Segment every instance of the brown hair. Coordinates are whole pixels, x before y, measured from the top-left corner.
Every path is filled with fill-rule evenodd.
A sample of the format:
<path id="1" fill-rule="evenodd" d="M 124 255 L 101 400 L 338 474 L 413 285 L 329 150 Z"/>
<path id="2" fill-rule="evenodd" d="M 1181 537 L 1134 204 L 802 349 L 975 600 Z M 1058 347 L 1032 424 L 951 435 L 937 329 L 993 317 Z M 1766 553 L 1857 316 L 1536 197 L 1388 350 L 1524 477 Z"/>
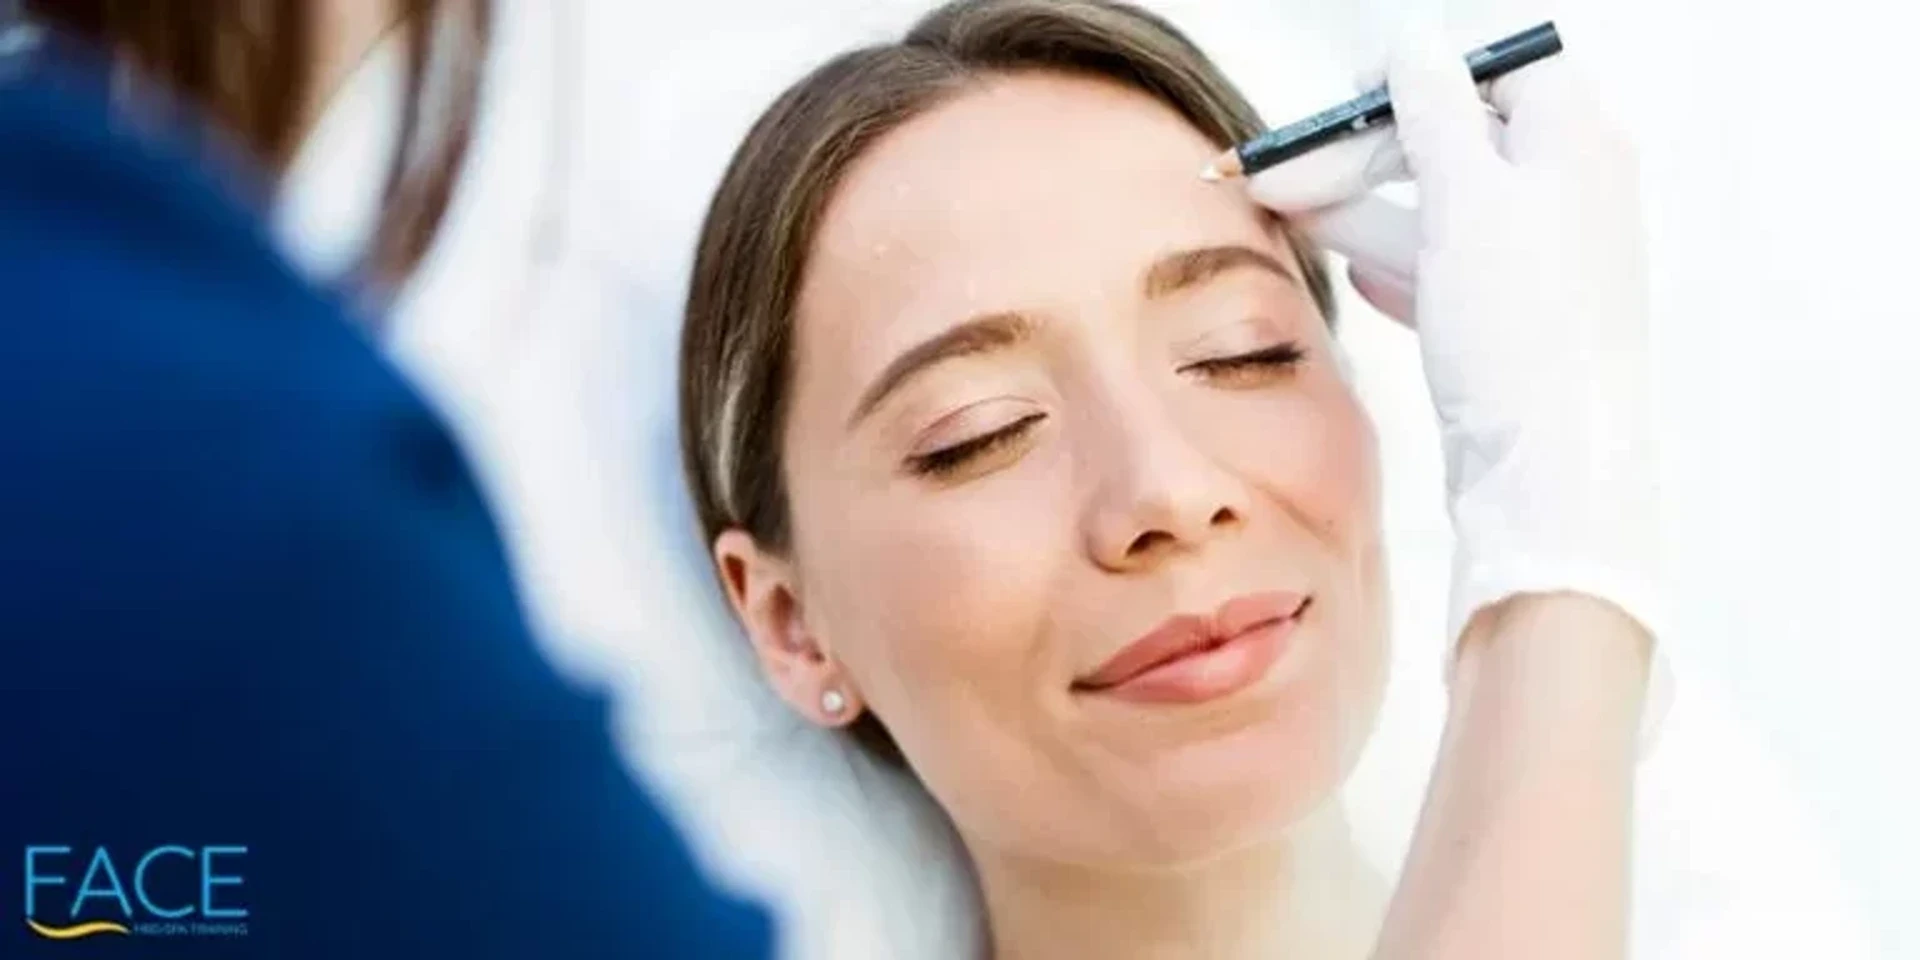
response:
<path id="1" fill-rule="evenodd" d="M 29 17 L 101 49 L 195 106 L 277 173 L 291 162 L 299 146 L 301 109 L 314 81 L 315 1 L 306 0 L 25 0 L 21 8 Z M 426 252 L 447 209 L 466 154 L 479 94 L 479 67 L 491 32 L 488 0 L 394 0 L 394 10 L 407 41 L 408 68 L 401 140 L 390 163 L 381 214 L 368 264 L 377 279 L 394 284 L 404 279 Z M 444 119 L 430 128 L 421 122 L 428 77 L 438 70 L 436 29 L 459 28 L 469 49 L 455 51 Z"/>
<path id="2" fill-rule="evenodd" d="M 862 152 L 886 134 L 990 76 L 1029 71 L 1051 71 L 1101 78 L 1143 92 L 1168 105 L 1222 149 L 1264 129 L 1255 110 L 1186 36 L 1156 14 L 1114 0 L 953 0 L 920 19 L 900 41 L 857 49 L 830 60 L 792 86 L 761 116 L 736 152 L 709 208 L 697 250 L 682 333 L 679 373 L 680 427 L 683 462 L 706 543 L 730 528 L 741 528 L 769 551 L 790 549 L 791 524 L 780 456 L 791 373 L 795 306 L 813 237 L 840 179 Z M 1322 313 L 1332 321 L 1333 303 L 1323 260 L 1305 240 L 1283 225 Z M 897 758 L 890 739 L 869 714 L 853 731 L 863 742 Z"/>

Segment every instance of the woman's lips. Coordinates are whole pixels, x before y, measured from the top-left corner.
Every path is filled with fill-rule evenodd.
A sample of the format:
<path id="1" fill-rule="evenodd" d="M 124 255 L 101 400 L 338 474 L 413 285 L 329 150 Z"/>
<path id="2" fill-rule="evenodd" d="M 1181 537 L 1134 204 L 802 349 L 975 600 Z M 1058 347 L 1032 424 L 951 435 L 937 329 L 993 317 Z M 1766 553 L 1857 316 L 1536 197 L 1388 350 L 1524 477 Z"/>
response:
<path id="1" fill-rule="evenodd" d="M 1285 642 L 1310 600 L 1300 594 L 1269 592 L 1233 598 L 1210 615 L 1175 615 L 1116 654 L 1092 673 L 1074 683 L 1074 690 L 1142 703 L 1196 703 L 1225 696 L 1248 686 L 1264 676 L 1283 651 Z"/>

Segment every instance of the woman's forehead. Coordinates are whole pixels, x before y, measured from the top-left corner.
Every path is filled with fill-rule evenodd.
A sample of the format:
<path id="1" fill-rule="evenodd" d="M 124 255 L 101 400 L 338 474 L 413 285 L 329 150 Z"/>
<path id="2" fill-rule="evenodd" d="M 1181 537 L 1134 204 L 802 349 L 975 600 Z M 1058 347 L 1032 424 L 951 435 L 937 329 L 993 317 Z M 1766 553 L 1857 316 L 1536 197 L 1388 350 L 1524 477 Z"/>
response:
<path id="1" fill-rule="evenodd" d="M 1170 107 L 1142 93 L 1105 81 L 1053 74 L 1026 74 L 989 80 L 884 136 L 853 166 L 830 205 L 817 233 L 801 298 L 802 316 L 835 316 L 837 328 L 859 317 L 884 317 L 901 339 L 912 340 L 976 311 L 1045 310 L 1104 291 L 1133 289 L 1138 273 L 1169 251 L 1227 244 L 1275 247 L 1272 221 L 1235 186 L 1203 181 L 1198 171 L 1219 149 Z M 882 334 L 869 323 L 855 323 L 863 340 Z"/>

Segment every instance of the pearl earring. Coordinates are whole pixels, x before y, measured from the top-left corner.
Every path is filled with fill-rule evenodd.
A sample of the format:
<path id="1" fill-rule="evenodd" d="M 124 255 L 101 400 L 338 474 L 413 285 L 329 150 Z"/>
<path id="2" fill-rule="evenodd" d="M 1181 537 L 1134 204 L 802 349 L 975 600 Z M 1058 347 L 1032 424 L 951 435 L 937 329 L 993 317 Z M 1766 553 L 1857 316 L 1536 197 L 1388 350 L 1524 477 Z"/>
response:
<path id="1" fill-rule="evenodd" d="M 820 702 L 822 710 L 830 715 L 837 715 L 846 708 L 846 700 L 843 694 L 836 689 L 828 689 L 822 693 Z"/>

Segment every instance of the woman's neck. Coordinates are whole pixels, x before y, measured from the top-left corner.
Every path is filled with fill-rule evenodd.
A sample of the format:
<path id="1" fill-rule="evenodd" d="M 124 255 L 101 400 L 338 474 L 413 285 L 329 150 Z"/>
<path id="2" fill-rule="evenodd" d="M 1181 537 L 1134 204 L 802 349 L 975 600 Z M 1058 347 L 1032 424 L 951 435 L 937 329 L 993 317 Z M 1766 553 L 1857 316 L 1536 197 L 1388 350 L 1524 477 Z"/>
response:
<path id="1" fill-rule="evenodd" d="M 1357 960 L 1367 955 L 1384 912 L 1387 891 L 1383 879 L 1364 863 L 1337 804 L 1298 825 L 1284 837 L 1176 870 L 1119 872 L 1000 856 L 984 850 L 973 850 L 987 907 L 994 960 L 1088 956 L 1124 960 L 1204 957 L 1230 960 L 1304 957 Z"/>

